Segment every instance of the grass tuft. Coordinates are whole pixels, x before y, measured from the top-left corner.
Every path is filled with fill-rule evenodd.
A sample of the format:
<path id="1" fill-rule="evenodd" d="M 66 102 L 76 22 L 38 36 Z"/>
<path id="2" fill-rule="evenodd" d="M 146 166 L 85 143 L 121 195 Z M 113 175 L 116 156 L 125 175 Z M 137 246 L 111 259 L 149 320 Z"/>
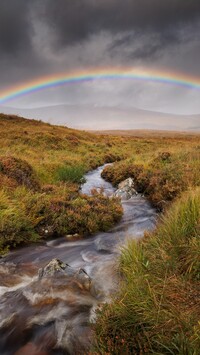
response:
<path id="1" fill-rule="evenodd" d="M 57 180 L 63 182 L 68 182 L 77 183 L 79 184 L 84 182 L 84 175 L 86 171 L 86 168 L 82 165 L 78 165 L 74 166 L 60 166 L 57 170 L 56 172 Z"/>
<path id="2" fill-rule="evenodd" d="M 200 203 L 200 189 L 186 193 L 182 198 L 176 201 L 163 219 L 162 222 L 154 232 L 147 234 L 143 241 L 139 243 L 132 241 L 122 250 L 120 261 L 120 270 L 123 276 L 123 280 L 119 294 L 111 304 L 104 306 L 103 310 L 99 311 L 97 323 L 95 327 L 98 353 L 121 354 L 141 354 L 145 353 L 152 354 L 198 354 L 200 346 L 199 328 L 200 306 L 199 302 L 200 296 Z"/>

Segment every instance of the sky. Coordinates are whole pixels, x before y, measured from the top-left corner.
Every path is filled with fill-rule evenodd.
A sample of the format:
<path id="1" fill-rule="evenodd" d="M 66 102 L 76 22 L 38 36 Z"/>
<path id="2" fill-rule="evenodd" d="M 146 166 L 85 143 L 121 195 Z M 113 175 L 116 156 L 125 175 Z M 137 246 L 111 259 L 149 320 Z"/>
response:
<path id="1" fill-rule="evenodd" d="M 200 80 L 200 0 L 194 0 L 25 0 L 0 0 L 0 92 L 41 77 L 58 73 L 108 67 L 113 68 L 134 68 L 155 69 L 164 72 L 180 72 Z M 200 90 L 161 83 L 124 80 L 94 80 L 87 83 L 78 83 L 50 89 L 31 94 L 6 102 L 6 106 L 21 108 L 33 108 L 43 106 L 64 104 L 71 105 L 84 105 L 94 107 L 131 108 L 135 107 L 141 109 L 180 114 L 200 114 Z"/>

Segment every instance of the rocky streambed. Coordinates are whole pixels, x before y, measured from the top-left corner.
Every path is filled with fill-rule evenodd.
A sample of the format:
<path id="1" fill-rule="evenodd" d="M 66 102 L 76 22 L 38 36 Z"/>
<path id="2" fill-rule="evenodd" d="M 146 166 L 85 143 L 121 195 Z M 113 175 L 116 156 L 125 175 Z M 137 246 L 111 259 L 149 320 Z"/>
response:
<path id="1" fill-rule="evenodd" d="M 124 185 L 116 192 L 112 185 L 101 178 L 103 166 L 85 175 L 86 182 L 82 187 L 82 192 L 89 195 L 92 189 L 104 189 L 104 193 L 110 196 L 114 194 L 121 196 L 124 213 L 122 220 L 107 233 L 99 233 L 93 237 L 82 240 L 68 240 L 64 238 L 49 241 L 45 244 L 23 248 L 14 252 L 1 259 L 0 266 L 0 355 L 26 355 L 83 354 L 89 351 L 91 339 L 91 329 L 89 323 L 95 319 L 95 309 L 103 302 L 108 301 L 110 296 L 118 288 L 118 278 L 116 270 L 116 261 L 120 251 L 120 246 L 124 244 L 128 238 L 141 238 L 145 230 L 149 230 L 154 227 L 156 219 L 156 212 L 144 198 L 136 193 L 130 179 L 128 182 L 129 190 L 124 190 Z"/>

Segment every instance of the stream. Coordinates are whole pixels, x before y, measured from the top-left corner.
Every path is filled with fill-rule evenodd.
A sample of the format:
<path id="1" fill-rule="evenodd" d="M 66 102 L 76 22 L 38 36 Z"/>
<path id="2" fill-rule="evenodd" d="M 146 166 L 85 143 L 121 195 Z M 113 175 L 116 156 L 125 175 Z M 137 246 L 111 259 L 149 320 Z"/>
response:
<path id="1" fill-rule="evenodd" d="M 145 230 L 150 230 L 154 228 L 156 220 L 156 212 L 146 200 L 145 198 L 138 194 L 127 201 L 122 201 L 124 213 L 120 222 L 108 232 L 100 233 L 92 237 L 81 240 L 69 240 L 65 237 L 50 241 L 40 245 L 25 247 L 12 252 L 0 260 L 0 355 L 35 355 L 88 354 L 92 335 L 89 324 L 95 317 L 95 310 L 100 303 L 107 301 L 118 286 L 118 277 L 116 269 L 116 262 L 120 252 L 120 247 L 130 238 L 141 238 Z M 54 258 L 58 259 L 76 269 L 83 268 L 91 279 L 91 286 L 90 290 L 77 283 L 66 282 L 64 276 L 38 279 L 38 270 L 46 265 Z M 83 194 L 90 194 L 91 189 L 103 187 L 105 195 L 111 196 L 115 190 L 112 185 L 100 177 L 105 165 L 85 175 L 86 180 L 81 189 Z"/>

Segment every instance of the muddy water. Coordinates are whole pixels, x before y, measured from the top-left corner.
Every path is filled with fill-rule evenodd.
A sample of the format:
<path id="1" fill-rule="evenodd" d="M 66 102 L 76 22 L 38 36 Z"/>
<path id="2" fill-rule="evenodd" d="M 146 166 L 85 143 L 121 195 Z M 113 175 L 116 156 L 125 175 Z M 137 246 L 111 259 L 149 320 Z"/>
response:
<path id="1" fill-rule="evenodd" d="M 118 282 L 116 268 L 116 261 L 120 251 L 120 246 L 124 244 L 128 238 L 141 238 L 145 230 L 154 228 L 156 217 L 155 211 L 142 196 L 138 195 L 123 203 L 124 215 L 119 224 L 106 233 L 99 233 L 95 236 L 84 240 L 70 241 L 65 238 L 49 241 L 45 244 L 25 248 L 12 252 L 0 260 L 0 355 L 22 355 L 79 354 L 87 353 L 90 345 L 91 333 L 88 323 L 95 317 L 95 310 L 99 303 L 106 301 L 116 288 Z M 84 288 L 79 285 L 74 285 L 68 282 L 64 276 L 47 278 L 42 280 L 38 280 L 38 269 L 44 266 L 53 258 L 57 258 L 75 268 L 84 268 L 92 280 L 90 290 Z M 86 175 L 86 182 L 82 187 L 82 193 L 90 194 L 91 189 L 104 187 L 104 193 L 111 196 L 114 191 L 112 185 L 101 179 L 102 166 Z"/>

